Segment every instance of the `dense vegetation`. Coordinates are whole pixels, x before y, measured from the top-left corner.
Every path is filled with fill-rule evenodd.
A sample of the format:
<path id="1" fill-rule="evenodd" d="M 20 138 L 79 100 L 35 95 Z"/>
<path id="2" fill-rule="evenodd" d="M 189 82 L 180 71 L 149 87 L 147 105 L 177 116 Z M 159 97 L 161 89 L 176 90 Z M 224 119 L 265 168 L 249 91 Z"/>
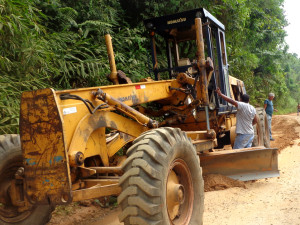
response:
<path id="1" fill-rule="evenodd" d="M 106 76 L 109 72 L 109 68 L 103 34 L 110 33 L 113 37 L 113 41 L 116 58 L 117 68 L 123 70 L 133 81 L 137 81 L 141 78 L 147 76 L 149 70 L 148 61 L 149 57 L 147 35 L 142 23 L 143 19 L 201 7 L 205 8 L 223 22 L 226 28 L 227 49 L 230 67 L 230 74 L 245 81 L 247 89 L 251 96 L 253 104 L 261 106 L 269 91 L 276 93 L 275 105 L 282 112 L 288 112 L 295 111 L 297 101 L 300 101 L 300 61 L 297 55 L 288 53 L 288 47 L 284 41 L 285 33 L 284 28 L 287 24 L 282 7 L 284 0 L 172 0 L 168 1 L 162 0 L 151 1 L 147 0 L 12 0 L 0 0 L 0 133 L 12 133 L 17 131 L 20 99 L 20 95 L 23 91 L 46 87 L 52 87 L 56 89 L 65 89 L 108 84 Z"/>

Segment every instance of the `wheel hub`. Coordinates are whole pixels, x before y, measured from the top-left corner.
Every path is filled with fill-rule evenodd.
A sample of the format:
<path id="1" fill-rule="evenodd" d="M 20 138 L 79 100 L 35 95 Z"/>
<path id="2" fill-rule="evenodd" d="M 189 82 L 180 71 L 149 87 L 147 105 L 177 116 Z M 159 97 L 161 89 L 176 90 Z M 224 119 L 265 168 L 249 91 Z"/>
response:
<path id="1" fill-rule="evenodd" d="M 177 188 L 177 201 L 180 203 L 178 204 L 182 204 L 184 201 L 184 187 L 182 185 L 178 185 Z"/>
<path id="2" fill-rule="evenodd" d="M 20 189 L 16 188 L 16 178 L 22 176 L 22 175 L 24 171 L 22 167 L 20 167 L 14 175 L 13 173 L 14 169 L 9 168 L 7 171 L 2 174 L 1 173 L 0 188 L 0 220 L 1 220 L 8 223 L 15 223 L 20 222 L 27 218 L 31 213 L 30 208 L 31 210 L 32 206 L 23 204 L 23 202 L 17 197 L 20 197 L 18 193 L 19 193 Z"/>
<path id="3" fill-rule="evenodd" d="M 169 218 L 172 224 L 180 225 L 187 224 L 189 220 L 192 213 L 193 197 L 193 191 L 191 175 L 187 166 L 185 162 L 180 159 L 176 159 L 171 165 L 169 171 L 167 182 L 167 197 L 166 201 Z"/>

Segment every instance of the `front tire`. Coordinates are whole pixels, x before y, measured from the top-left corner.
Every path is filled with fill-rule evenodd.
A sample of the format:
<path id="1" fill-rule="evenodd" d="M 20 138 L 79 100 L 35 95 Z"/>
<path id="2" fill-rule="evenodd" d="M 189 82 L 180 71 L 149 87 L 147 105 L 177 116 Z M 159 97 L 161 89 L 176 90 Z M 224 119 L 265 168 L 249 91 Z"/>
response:
<path id="1" fill-rule="evenodd" d="M 187 224 L 194 225 L 201 225 L 203 221 L 204 197 L 204 186 L 199 158 L 196 153 L 195 149 L 191 142 L 184 132 L 177 128 L 159 128 L 145 133 L 135 140 L 133 145 L 127 152 L 128 158 L 123 167 L 125 172 L 120 180 L 120 184 L 122 191 L 118 198 L 118 202 L 121 206 L 122 212 L 119 217 L 120 221 L 123 221 L 125 225 L 183 225 Z"/>
<path id="2" fill-rule="evenodd" d="M 0 135 L 0 197 L 1 201 L 0 208 L 0 225 L 42 225 L 46 224 L 50 220 L 53 209 L 50 205 L 32 206 L 30 210 L 19 212 L 18 207 L 13 205 L 11 201 L 9 193 L 11 180 L 14 179 L 15 174 L 18 169 L 23 166 L 23 160 L 21 148 L 20 143 L 20 139 L 19 135 L 13 134 L 7 135 Z"/>

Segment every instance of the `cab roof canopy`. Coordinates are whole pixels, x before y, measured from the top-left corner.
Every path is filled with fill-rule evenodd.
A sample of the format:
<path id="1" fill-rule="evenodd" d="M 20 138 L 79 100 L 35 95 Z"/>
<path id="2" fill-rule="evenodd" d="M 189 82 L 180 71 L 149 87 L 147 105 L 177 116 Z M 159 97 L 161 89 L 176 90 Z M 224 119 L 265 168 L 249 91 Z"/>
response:
<path id="1" fill-rule="evenodd" d="M 144 23 L 147 29 L 156 33 L 168 39 L 175 39 L 177 42 L 195 39 L 195 18 L 201 18 L 203 23 L 207 23 L 213 28 L 218 28 L 225 31 L 225 26 L 218 20 L 206 10 L 202 8 L 192 10 L 178 13 L 174 14 L 145 20 Z"/>

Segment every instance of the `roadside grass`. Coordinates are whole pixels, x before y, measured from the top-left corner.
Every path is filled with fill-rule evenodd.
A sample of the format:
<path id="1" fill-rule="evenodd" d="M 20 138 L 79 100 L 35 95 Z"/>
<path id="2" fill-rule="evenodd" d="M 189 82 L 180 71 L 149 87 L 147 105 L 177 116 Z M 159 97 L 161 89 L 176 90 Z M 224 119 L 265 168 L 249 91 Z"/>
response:
<path id="1" fill-rule="evenodd" d="M 74 210 L 80 208 L 79 202 L 75 202 L 73 203 L 72 203 L 68 205 L 62 205 L 56 206 L 55 211 L 54 210 L 53 214 L 65 216 L 72 214 L 73 211 L 74 213 Z"/>
<path id="2" fill-rule="evenodd" d="M 56 206 L 56 207 L 53 213 L 54 215 L 65 216 L 71 215 L 76 209 L 80 209 L 82 207 L 87 207 L 91 205 L 99 206 L 102 208 L 110 208 L 111 210 L 116 208 L 118 207 L 117 198 L 118 197 L 112 196 L 108 196 L 110 197 L 105 197 L 97 199 L 83 201 L 79 202 L 75 202 L 71 203 L 68 205 L 62 205 Z"/>

